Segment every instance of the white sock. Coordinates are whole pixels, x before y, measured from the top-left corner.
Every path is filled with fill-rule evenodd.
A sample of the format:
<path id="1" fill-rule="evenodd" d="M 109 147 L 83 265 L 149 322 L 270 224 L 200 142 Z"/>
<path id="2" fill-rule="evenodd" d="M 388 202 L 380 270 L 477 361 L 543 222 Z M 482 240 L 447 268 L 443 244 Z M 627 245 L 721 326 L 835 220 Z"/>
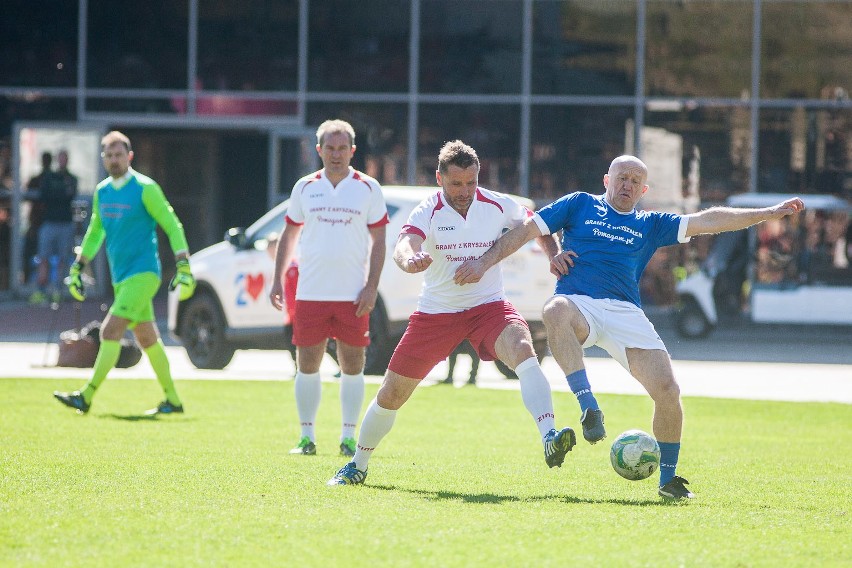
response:
<path id="1" fill-rule="evenodd" d="M 354 438 L 357 423 L 363 404 L 365 388 L 364 374 L 350 375 L 341 373 L 340 382 L 340 396 L 342 420 L 342 424 L 341 441 L 346 438 Z"/>
<path id="2" fill-rule="evenodd" d="M 555 428 L 555 420 L 550 385 L 536 357 L 532 357 L 520 363 L 514 371 L 519 376 L 521 394 L 524 404 L 534 419 L 543 438 L 548 431 Z"/>
<path id="3" fill-rule="evenodd" d="M 310 374 L 297 372 L 295 379 L 295 397 L 301 428 L 301 437 L 307 436 L 310 440 L 315 442 L 315 437 L 314 426 L 320 403 L 321 397 L 321 380 L 319 372 Z"/>
<path id="4" fill-rule="evenodd" d="M 394 423 L 397 411 L 382 408 L 374 398 L 366 412 L 361 425 L 355 455 L 353 459 L 358 470 L 366 471 L 368 462 L 373 452 L 381 441 L 390 431 Z"/>

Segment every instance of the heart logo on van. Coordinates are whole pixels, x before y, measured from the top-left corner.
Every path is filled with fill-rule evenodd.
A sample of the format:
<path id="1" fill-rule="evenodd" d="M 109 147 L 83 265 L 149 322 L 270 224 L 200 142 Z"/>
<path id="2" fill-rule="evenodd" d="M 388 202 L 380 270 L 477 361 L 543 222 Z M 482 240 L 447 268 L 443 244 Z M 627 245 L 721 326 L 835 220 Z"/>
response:
<path id="1" fill-rule="evenodd" d="M 261 272 L 255 275 L 250 274 L 246 275 L 246 288 L 248 293 L 252 298 L 253 300 L 257 300 L 264 290 L 264 276 Z"/>

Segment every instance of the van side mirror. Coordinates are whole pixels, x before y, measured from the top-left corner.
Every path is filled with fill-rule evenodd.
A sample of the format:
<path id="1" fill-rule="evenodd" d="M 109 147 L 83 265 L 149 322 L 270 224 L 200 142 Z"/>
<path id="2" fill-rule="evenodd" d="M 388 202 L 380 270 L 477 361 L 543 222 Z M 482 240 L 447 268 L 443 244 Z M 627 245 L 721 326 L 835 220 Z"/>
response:
<path id="1" fill-rule="evenodd" d="M 234 227 L 236 228 L 231 228 L 226 231 L 223 239 L 239 250 L 245 249 L 247 245 L 247 239 L 245 233 L 245 228 L 241 227 Z"/>

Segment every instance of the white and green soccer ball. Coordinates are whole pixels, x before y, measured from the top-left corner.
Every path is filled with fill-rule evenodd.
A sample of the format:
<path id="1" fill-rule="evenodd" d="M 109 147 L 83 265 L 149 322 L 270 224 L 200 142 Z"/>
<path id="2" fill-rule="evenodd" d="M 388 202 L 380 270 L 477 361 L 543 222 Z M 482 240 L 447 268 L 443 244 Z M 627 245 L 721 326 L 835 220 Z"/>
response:
<path id="1" fill-rule="evenodd" d="M 643 431 L 635 429 L 626 431 L 618 436 L 613 443 L 610 454 L 610 460 L 614 470 L 621 476 L 629 480 L 640 480 L 648 478 L 660 467 L 660 449 L 656 440 L 649 434 Z"/>

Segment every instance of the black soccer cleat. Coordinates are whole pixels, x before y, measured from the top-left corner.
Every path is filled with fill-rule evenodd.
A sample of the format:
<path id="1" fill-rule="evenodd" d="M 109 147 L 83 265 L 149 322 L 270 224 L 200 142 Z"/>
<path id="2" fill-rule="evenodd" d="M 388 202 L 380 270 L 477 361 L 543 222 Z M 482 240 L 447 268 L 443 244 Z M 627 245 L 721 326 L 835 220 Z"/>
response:
<path id="1" fill-rule="evenodd" d="M 694 497 L 694 494 L 687 489 L 686 486 L 689 482 L 685 479 L 679 476 L 674 476 L 671 480 L 659 488 L 658 492 L 660 496 L 666 499 L 673 500 L 690 499 Z"/>
<path id="2" fill-rule="evenodd" d="M 586 409 L 581 416 L 581 421 L 584 439 L 592 445 L 602 440 L 606 437 L 606 433 L 604 425 L 604 416 L 602 410 L 596 409 Z"/>
<path id="3" fill-rule="evenodd" d="M 63 404 L 76 410 L 78 414 L 86 414 L 90 408 L 90 404 L 86 402 L 80 391 L 75 391 L 71 393 L 56 391 L 54 393 L 54 397 Z"/>
<path id="4" fill-rule="evenodd" d="M 303 436 L 297 446 L 290 450 L 288 454 L 299 455 L 316 455 L 316 446 L 314 442 L 310 440 L 309 436 Z M 341 453 L 343 450 L 343 444 L 341 444 Z"/>
<path id="5" fill-rule="evenodd" d="M 573 447 L 576 443 L 576 437 L 574 432 L 571 428 L 567 427 L 557 432 L 555 429 L 551 429 L 544 437 L 544 450 L 546 463 L 551 468 L 556 467 L 560 467 L 564 461 L 565 456 Z"/>
<path id="6" fill-rule="evenodd" d="M 184 413 L 184 409 L 182 405 L 175 405 L 170 403 L 167 399 L 159 404 L 156 408 L 150 409 L 145 412 L 145 416 L 153 416 L 161 414 L 167 414 Z"/>

